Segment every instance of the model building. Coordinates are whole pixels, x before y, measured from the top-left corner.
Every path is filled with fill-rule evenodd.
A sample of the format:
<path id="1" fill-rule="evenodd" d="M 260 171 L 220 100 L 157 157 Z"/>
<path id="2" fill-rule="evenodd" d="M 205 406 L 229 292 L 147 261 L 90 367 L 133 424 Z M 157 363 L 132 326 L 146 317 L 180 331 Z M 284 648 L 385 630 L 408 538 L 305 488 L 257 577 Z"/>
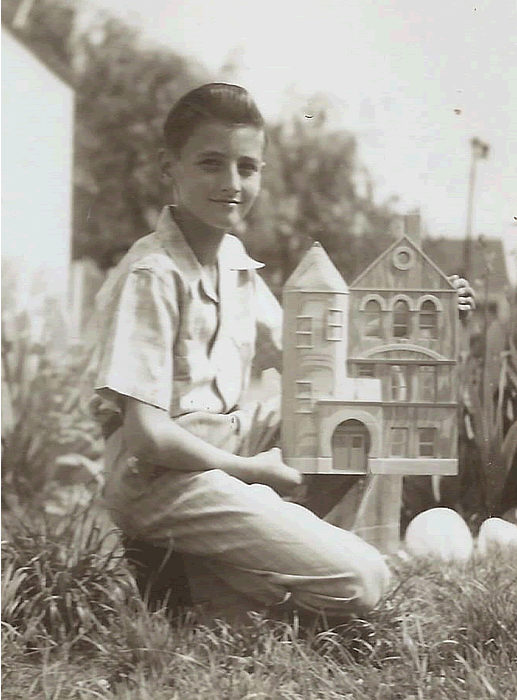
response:
<path id="1" fill-rule="evenodd" d="M 371 264 L 349 287 L 318 242 L 310 248 L 285 285 L 283 297 L 284 309 L 282 395 L 282 449 L 286 463 L 305 472 L 364 474 L 429 474 L 452 475 L 457 473 L 457 444 L 456 359 L 458 351 L 458 316 L 456 291 L 446 277 L 410 237 L 403 235 Z"/>

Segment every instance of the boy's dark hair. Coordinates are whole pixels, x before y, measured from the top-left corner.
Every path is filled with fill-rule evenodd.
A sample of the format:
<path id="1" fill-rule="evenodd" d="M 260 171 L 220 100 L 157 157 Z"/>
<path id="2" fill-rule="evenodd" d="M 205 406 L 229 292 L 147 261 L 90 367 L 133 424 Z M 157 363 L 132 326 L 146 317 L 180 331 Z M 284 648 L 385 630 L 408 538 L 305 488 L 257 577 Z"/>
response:
<path id="1" fill-rule="evenodd" d="M 164 124 L 164 137 L 166 145 L 175 153 L 179 153 L 194 131 L 200 124 L 215 121 L 233 125 L 251 126 L 262 130 L 265 125 L 264 119 L 250 94 L 243 88 L 237 85 L 222 83 L 209 83 L 194 89 L 182 96 L 171 109 Z"/>

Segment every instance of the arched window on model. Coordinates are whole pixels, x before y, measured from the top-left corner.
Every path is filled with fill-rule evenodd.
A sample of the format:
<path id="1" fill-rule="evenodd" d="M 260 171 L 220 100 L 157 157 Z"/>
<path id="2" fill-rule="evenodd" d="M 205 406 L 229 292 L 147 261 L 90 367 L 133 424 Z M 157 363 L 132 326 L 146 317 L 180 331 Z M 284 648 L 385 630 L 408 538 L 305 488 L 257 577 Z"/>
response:
<path id="1" fill-rule="evenodd" d="M 404 300 L 400 299 L 395 302 L 393 309 L 393 336 L 396 338 L 409 338 L 410 319 L 409 304 Z"/>
<path id="2" fill-rule="evenodd" d="M 381 337 L 382 333 L 381 332 L 382 325 L 381 321 L 382 315 L 381 305 L 377 300 L 371 299 L 366 304 L 364 308 L 365 316 L 365 335 L 368 337 Z"/>
<path id="3" fill-rule="evenodd" d="M 426 299 L 421 305 L 419 313 L 419 336 L 422 338 L 437 338 L 437 309 L 435 304 L 432 300 Z"/>

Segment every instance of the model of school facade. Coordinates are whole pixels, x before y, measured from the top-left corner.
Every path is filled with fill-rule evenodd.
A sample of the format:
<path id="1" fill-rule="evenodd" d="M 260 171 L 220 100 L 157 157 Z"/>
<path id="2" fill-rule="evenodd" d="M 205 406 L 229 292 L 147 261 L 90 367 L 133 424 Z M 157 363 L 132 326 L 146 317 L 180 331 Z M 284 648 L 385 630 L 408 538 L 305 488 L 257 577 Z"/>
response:
<path id="1" fill-rule="evenodd" d="M 304 472 L 393 475 L 426 474 L 452 475 L 457 473 L 457 386 L 458 324 L 457 293 L 447 278 L 410 237 L 403 235 L 374 261 L 349 287 L 318 242 L 310 248 L 284 287 L 283 302 L 284 309 L 282 395 L 282 449 L 286 463 Z"/>

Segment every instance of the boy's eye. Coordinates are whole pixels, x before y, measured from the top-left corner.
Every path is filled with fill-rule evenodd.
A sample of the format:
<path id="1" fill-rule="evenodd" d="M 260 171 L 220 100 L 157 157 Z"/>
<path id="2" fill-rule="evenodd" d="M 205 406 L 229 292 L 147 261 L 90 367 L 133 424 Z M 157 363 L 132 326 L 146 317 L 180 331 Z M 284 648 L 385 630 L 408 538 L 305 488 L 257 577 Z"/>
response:
<path id="1" fill-rule="evenodd" d="M 251 175 L 257 172 L 258 172 L 259 168 L 258 164 L 250 162 L 245 162 L 247 163 L 243 163 L 239 164 L 239 172 L 244 175 Z"/>
<path id="2" fill-rule="evenodd" d="M 216 169 L 221 166 L 221 162 L 216 158 L 206 158 L 202 160 L 200 164 L 204 167 L 208 168 L 209 169 Z"/>

